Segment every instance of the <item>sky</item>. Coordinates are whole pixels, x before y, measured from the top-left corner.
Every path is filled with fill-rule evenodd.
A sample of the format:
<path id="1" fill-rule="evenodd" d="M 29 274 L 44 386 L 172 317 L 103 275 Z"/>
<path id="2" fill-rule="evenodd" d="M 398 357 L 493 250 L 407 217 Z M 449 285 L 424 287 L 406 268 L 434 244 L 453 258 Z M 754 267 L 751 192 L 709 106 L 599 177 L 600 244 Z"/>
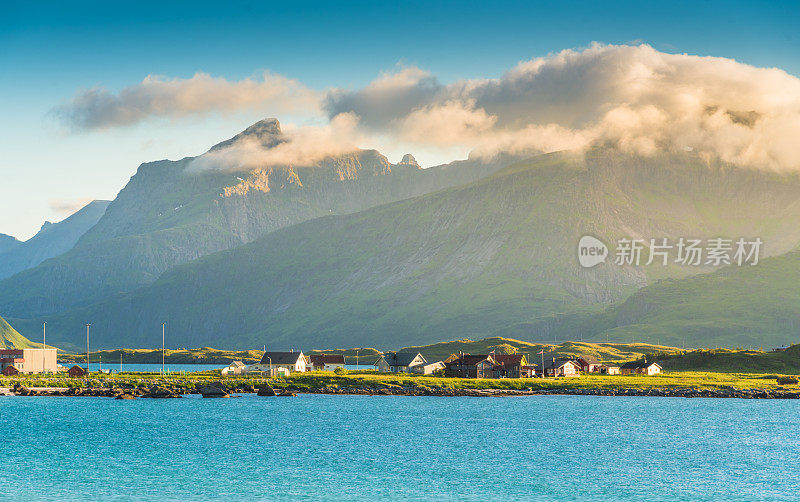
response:
<path id="1" fill-rule="evenodd" d="M 456 89 L 459 83 L 498 79 L 524 61 L 551 56 L 565 50 L 584 51 L 595 44 L 647 45 L 659 53 L 727 58 L 760 68 L 780 68 L 791 76 L 800 76 L 800 6 L 795 2 L 404 2 L 140 2 L 15 2 L 3 6 L 0 29 L 0 231 L 27 240 L 47 220 L 57 222 L 91 199 L 113 199 L 142 162 L 196 156 L 260 119 L 273 116 L 308 133 L 297 135 L 307 141 L 333 145 L 338 135 L 351 133 L 358 146 L 377 148 L 395 162 L 410 151 L 424 167 L 466 156 L 471 147 L 443 134 L 436 145 L 419 139 L 428 133 L 398 134 L 399 128 L 442 117 L 463 117 L 464 125 L 452 134 L 465 137 L 507 126 L 508 121 L 487 95 Z M 427 94 L 417 104 L 427 113 L 383 117 L 358 112 L 359 106 L 397 97 L 371 93 L 389 74 L 412 80 L 414 90 L 433 87 L 440 99 Z M 568 141 L 562 129 L 543 131 L 556 137 L 551 144 L 579 141 L 592 129 L 570 123 Z M 176 107 L 169 101 L 176 96 L 196 101 Z M 143 99 L 148 110 L 131 112 L 129 104 L 141 105 Z M 639 52 L 632 57 L 650 61 L 652 54 Z M 496 141 L 516 142 L 516 138 L 493 136 Z M 624 138 L 643 148 L 641 138 Z M 333 111 L 350 113 L 333 120 Z M 714 143 L 713 149 L 737 148 Z M 337 99 L 325 99 L 335 89 Z"/>

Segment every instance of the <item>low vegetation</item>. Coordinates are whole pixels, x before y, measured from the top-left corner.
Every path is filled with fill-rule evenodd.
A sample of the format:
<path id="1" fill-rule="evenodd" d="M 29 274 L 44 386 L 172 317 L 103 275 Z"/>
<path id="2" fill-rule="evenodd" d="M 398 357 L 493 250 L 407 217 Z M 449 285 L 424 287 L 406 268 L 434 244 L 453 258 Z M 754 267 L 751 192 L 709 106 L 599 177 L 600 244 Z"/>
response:
<path id="1" fill-rule="evenodd" d="M 421 389 L 505 389 L 509 390 L 610 389 L 697 389 L 701 390 L 740 389 L 773 389 L 791 383 L 779 383 L 778 379 L 786 376 L 778 374 L 717 373 L 707 372 L 670 372 L 654 376 L 624 376 L 586 375 L 574 378 L 494 379 L 468 379 L 435 377 L 410 374 L 389 374 L 372 371 L 348 371 L 345 375 L 332 372 L 320 372 L 294 373 L 287 377 L 266 378 L 255 375 L 223 376 L 217 371 L 162 375 L 155 373 L 126 373 L 106 375 L 93 374 L 84 378 L 71 378 L 64 374 L 52 375 L 20 375 L 13 377 L 0 377 L 0 387 L 11 387 L 17 383 L 30 387 L 79 387 L 83 388 L 130 387 L 148 387 L 154 385 L 167 385 L 177 388 L 193 388 L 196 384 L 221 381 L 227 388 L 237 388 L 268 383 L 277 388 L 290 388 L 302 391 L 349 388 L 366 389 L 416 388 Z"/>

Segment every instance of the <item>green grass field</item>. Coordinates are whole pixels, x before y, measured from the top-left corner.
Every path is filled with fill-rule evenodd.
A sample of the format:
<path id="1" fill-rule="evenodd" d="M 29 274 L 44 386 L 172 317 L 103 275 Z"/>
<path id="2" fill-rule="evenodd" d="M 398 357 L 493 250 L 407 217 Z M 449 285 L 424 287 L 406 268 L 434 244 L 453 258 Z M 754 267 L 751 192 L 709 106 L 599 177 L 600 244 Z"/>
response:
<path id="1" fill-rule="evenodd" d="M 627 376 L 583 375 L 575 378 L 521 379 L 469 379 L 434 377 L 405 374 L 388 374 L 369 371 L 360 371 L 338 376 L 332 372 L 318 372 L 296 373 L 284 378 L 265 378 L 258 376 L 243 376 L 221 377 L 218 372 L 189 373 L 161 376 L 156 373 L 127 373 L 107 375 L 91 375 L 87 378 L 70 378 L 64 374 L 56 375 L 22 375 L 14 377 L 0 377 L 0 387 L 12 387 L 16 382 L 31 387 L 102 387 L 167 385 L 180 388 L 193 388 L 197 383 L 222 381 L 229 388 L 268 382 L 278 388 L 288 387 L 300 390 L 312 390 L 324 388 L 351 388 L 378 389 L 384 388 L 505 389 L 509 390 L 544 389 L 556 390 L 563 389 L 704 389 L 714 390 L 731 388 L 744 389 L 774 389 L 781 386 L 775 381 L 779 374 L 768 373 L 668 372 L 654 376 Z M 788 388 L 799 388 L 796 384 Z"/>

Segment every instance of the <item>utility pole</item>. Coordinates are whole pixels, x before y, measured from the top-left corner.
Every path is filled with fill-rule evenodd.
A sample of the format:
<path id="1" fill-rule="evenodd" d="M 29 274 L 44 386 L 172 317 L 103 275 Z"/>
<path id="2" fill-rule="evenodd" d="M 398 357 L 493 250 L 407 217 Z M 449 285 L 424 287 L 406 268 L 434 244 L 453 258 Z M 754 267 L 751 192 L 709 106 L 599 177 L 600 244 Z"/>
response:
<path id="1" fill-rule="evenodd" d="M 45 373 L 46 365 L 46 355 L 45 357 L 46 351 L 46 322 L 43 322 L 43 355 L 42 359 L 43 363 L 42 373 Z"/>
<path id="2" fill-rule="evenodd" d="M 164 375 L 165 352 L 165 324 L 166 323 L 162 322 L 162 357 L 161 374 Z"/>
<path id="3" fill-rule="evenodd" d="M 359 368 L 359 361 L 358 357 L 359 351 L 357 348 L 356 353 L 356 370 L 360 369 Z"/>
<path id="4" fill-rule="evenodd" d="M 89 371 L 89 331 L 91 324 L 92 323 L 86 323 L 86 337 L 87 357 L 87 375 Z"/>

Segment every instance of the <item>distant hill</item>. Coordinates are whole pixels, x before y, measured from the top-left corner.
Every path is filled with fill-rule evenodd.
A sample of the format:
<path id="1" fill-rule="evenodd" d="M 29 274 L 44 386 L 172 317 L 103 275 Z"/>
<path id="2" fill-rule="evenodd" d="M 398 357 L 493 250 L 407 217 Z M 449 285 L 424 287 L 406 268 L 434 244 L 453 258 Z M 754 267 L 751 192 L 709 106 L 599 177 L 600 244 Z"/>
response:
<path id="1" fill-rule="evenodd" d="M 0 349 L 25 348 L 35 348 L 43 346 L 37 343 L 32 342 L 20 334 L 4 319 L 0 316 Z"/>
<path id="2" fill-rule="evenodd" d="M 232 350 L 267 345 L 276 349 L 369 345 L 381 349 L 468 337 L 481 338 L 492 335 L 528 340 L 592 339 L 626 320 L 610 308 L 645 286 L 710 270 L 706 268 L 652 265 L 648 267 L 619 266 L 609 262 L 586 270 L 577 265 L 576 246 L 581 235 L 593 235 L 610 244 L 623 237 L 759 237 L 765 241 L 764 255 L 786 253 L 800 243 L 800 177 L 708 164 L 691 155 L 640 158 L 601 148 L 582 157 L 565 154 L 544 155 L 520 162 L 474 182 L 347 215 L 319 218 L 275 231 L 252 242 L 172 268 L 147 287 L 82 308 L 45 318 L 66 342 L 79 343 L 80 326 L 90 318 L 105 346 L 153 346 L 158 343 L 160 321 L 168 319 L 172 342 L 181 346 L 216 346 Z M 638 327 L 630 325 L 635 341 L 682 345 L 675 337 L 639 336 Z M 684 343 L 701 347 L 714 340 L 708 331 L 696 331 Z M 609 341 L 629 341 L 632 332 L 613 330 Z M 742 294 L 750 290 L 744 281 L 739 287 Z M 643 309 L 643 317 L 659 309 Z"/>
<path id="3" fill-rule="evenodd" d="M 165 160 L 143 164 L 93 227 L 66 253 L 0 283 L 0 311 L 11 317 L 30 318 L 88 305 L 118 293 L 131 291 L 154 282 L 161 274 L 179 264 L 253 241 L 272 231 L 321 216 L 351 213 L 371 207 L 471 181 L 489 174 L 511 162 L 507 156 L 489 160 L 473 159 L 421 170 L 412 156 L 406 156 L 401 163 L 391 164 L 386 157 L 374 150 L 360 150 L 328 158 L 309 166 L 270 166 L 240 170 L 235 165 L 196 170 L 193 157 L 174 161 Z M 237 136 L 211 148 L 213 153 L 242 140 L 257 139 L 268 149 L 283 141 L 280 125 L 274 118 L 256 123 Z"/>
<path id="4" fill-rule="evenodd" d="M 647 344 L 600 343 L 576 342 L 570 341 L 559 344 L 533 343 L 518 340 L 498 337 L 490 337 L 478 341 L 460 340 L 429 345 L 403 348 L 402 351 L 420 352 L 428 360 L 443 360 L 452 354 L 457 354 L 461 352 L 469 354 L 487 354 L 493 351 L 497 354 L 524 353 L 534 363 L 542 357 L 538 352 L 544 350 L 544 357 L 591 357 L 601 362 L 619 362 L 635 360 L 648 353 L 674 354 L 681 351 L 677 348 Z"/>
<path id="5" fill-rule="evenodd" d="M 621 304 L 610 308 L 605 313 L 585 317 L 586 325 L 594 328 L 594 333 L 586 333 L 588 337 L 649 341 L 681 346 L 685 344 L 696 347 L 776 347 L 790 344 L 800 340 L 800 250 L 781 256 L 764 259 L 757 266 L 727 267 L 714 272 L 681 279 L 667 279 L 641 289 Z"/>
<path id="6" fill-rule="evenodd" d="M 800 345 L 794 345 L 780 351 L 715 349 L 704 349 L 669 355 L 660 354 L 651 356 L 647 359 L 656 361 L 667 371 L 706 371 L 736 373 L 772 373 L 795 374 L 800 373 Z"/>
<path id="7" fill-rule="evenodd" d="M 87 231 L 97 223 L 106 211 L 111 201 L 95 200 L 60 222 L 52 223 L 46 222 L 38 233 L 27 241 L 20 242 L 4 252 L 0 252 L 0 279 L 9 277 L 19 272 L 36 266 L 48 259 L 69 251 Z"/>

